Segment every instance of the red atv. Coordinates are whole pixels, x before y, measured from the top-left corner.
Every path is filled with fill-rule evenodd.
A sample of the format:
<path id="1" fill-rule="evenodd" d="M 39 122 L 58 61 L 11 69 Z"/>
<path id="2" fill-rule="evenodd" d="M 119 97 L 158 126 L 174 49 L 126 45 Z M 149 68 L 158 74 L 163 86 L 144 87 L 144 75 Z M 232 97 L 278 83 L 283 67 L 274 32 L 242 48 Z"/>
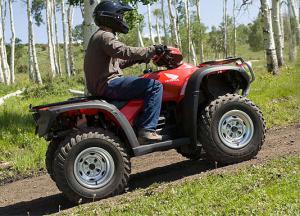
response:
<path id="1" fill-rule="evenodd" d="M 164 86 L 162 108 L 158 126 L 158 133 L 168 135 L 170 139 L 162 142 L 145 145 L 140 145 L 137 139 L 135 131 L 135 121 L 143 109 L 143 100 L 119 101 L 112 101 L 104 98 L 92 97 L 71 98 L 67 101 L 53 104 L 31 107 L 37 126 L 36 132 L 50 142 L 46 155 L 46 165 L 48 173 L 68 199 L 77 203 L 95 200 L 122 193 L 126 187 L 129 179 L 131 169 L 130 158 L 155 152 L 175 149 L 184 156 L 190 159 L 198 159 L 204 155 L 207 159 L 224 164 L 236 163 L 253 158 L 257 154 L 264 142 L 265 134 L 265 125 L 261 110 L 245 97 L 249 94 L 250 83 L 255 79 L 251 66 L 241 58 L 232 58 L 202 63 L 198 67 L 182 62 L 183 56 L 177 48 L 169 48 L 169 50 L 153 59 L 154 64 L 168 69 L 154 72 L 145 71 L 144 77 L 159 80 Z"/>

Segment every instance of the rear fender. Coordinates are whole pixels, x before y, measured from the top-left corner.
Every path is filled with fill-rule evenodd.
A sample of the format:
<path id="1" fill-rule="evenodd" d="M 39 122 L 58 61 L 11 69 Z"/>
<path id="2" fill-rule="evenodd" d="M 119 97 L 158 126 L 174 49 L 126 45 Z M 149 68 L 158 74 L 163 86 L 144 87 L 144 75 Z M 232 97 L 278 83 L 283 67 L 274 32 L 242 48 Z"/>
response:
<path id="1" fill-rule="evenodd" d="M 58 116 L 64 113 L 73 112 L 87 113 L 91 114 L 100 112 L 104 112 L 109 114 L 113 119 L 120 127 L 123 131 L 126 136 L 131 147 L 132 148 L 138 147 L 139 145 L 138 141 L 133 129 L 128 121 L 124 115 L 113 105 L 102 101 L 97 100 L 93 101 L 89 101 L 76 104 L 70 104 L 59 106 L 51 107 L 48 109 L 44 109 L 36 111 L 39 115 L 37 119 L 37 134 L 41 137 L 45 137 L 49 133 L 52 126 Z"/>
<path id="2" fill-rule="evenodd" d="M 183 108 L 183 130 L 186 136 L 191 137 L 191 145 L 192 149 L 196 148 L 197 144 L 197 123 L 198 115 L 199 97 L 201 86 L 205 77 L 208 77 L 209 75 L 218 74 L 228 73 L 230 72 L 235 73 L 243 80 L 241 86 L 243 93 L 247 93 L 249 91 L 250 81 L 249 75 L 247 73 L 244 68 L 235 66 L 227 65 L 219 65 L 217 66 L 210 66 L 201 68 L 192 74 L 188 81 L 185 91 L 182 108 Z"/>

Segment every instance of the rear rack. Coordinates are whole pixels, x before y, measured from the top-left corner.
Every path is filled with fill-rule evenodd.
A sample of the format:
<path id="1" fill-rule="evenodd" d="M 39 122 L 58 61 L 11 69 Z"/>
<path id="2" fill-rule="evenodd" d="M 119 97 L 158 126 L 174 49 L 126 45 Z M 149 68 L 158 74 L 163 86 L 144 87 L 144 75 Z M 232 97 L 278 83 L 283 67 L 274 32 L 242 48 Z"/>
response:
<path id="1" fill-rule="evenodd" d="M 61 102 L 53 103 L 42 105 L 36 106 L 32 106 L 32 104 L 30 104 L 29 109 L 33 112 L 38 110 L 41 109 L 49 107 L 59 106 L 68 104 L 73 103 L 77 103 L 85 101 L 89 100 L 88 99 L 87 97 L 79 97 L 77 98 L 72 98 L 66 101 Z"/>

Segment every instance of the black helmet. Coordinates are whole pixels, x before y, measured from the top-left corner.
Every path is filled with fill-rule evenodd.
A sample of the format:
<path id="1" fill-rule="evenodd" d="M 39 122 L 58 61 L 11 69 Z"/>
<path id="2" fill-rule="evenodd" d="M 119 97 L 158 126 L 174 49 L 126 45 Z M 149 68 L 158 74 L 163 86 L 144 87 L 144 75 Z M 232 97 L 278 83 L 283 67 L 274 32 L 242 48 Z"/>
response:
<path id="1" fill-rule="evenodd" d="M 114 32 L 118 32 L 127 34 L 129 30 L 128 24 L 123 20 L 123 15 L 125 12 L 133 10 L 134 9 L 130 6 L 117 0 L 104 0 L 97 5 L 93 13 L 93 17 L 96 25 L 100 27 L 101 26 L 103 26 L 111 28 Z"/>

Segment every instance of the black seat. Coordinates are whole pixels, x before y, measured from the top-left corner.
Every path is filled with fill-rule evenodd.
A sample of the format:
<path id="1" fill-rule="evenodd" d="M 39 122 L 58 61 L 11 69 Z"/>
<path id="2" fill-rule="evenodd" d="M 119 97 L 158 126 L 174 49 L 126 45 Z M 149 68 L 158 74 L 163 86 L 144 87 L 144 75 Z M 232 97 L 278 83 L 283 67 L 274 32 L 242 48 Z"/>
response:
<path id="1" fill-rule="evenodd" d="M 109 103 L 112 104 L 118 108 L 119 110 L 123 108 L 128 102 L 129 101 L 125 101 L 113 100 L 105 100 Z"/>
<path id="2" fill-rule="evenodd" d="M 79 97 L 71 98 L 67 101 L 74 102 L 79 102 L 85 100 L 97 100 L 106 101 L 106 102 L 115 106 L 119 109 L 122 109 L 128 102 L 129 101 L 116 100 L 108 99 L 103 97 L 95 96 L 85 96 L 83 97 Z"/>

